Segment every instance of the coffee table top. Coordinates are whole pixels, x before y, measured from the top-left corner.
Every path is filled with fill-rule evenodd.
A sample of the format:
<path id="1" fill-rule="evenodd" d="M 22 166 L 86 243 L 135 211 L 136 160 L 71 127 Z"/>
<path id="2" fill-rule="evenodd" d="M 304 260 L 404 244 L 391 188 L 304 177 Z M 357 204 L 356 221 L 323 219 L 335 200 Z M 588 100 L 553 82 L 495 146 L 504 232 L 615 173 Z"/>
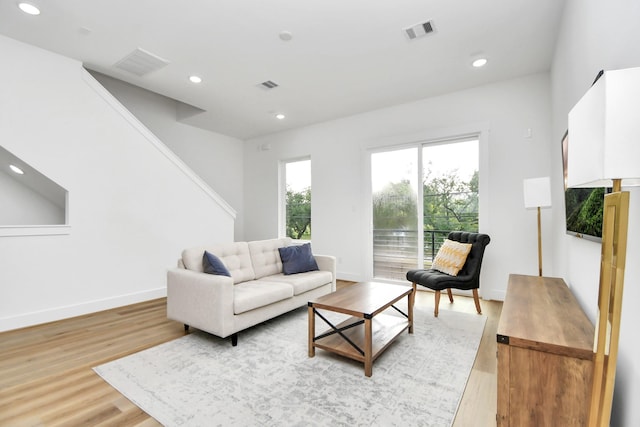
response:
<path id="1" fill-rule="evenodd" d="M 320 297 L 314 300 L 309 301 L 308 305 L 317 309 L 325 309 L 346 314 L 357 317 L 366 318 L 370 318 L 384 310 L 394 303 L 412 292 L 412 287 L 410 286 L 373 282 L 363 282 L 345 287 L 335 292 Z"/>

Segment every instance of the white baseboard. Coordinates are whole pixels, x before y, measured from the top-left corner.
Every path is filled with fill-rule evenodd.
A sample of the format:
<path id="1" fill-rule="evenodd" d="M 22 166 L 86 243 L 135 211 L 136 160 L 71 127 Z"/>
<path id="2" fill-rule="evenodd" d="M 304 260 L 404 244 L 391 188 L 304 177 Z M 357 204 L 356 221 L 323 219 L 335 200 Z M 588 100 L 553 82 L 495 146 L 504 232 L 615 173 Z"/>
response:
<path id="1" fill-rule="evenodd" d="M 483 292 L 482 298 L 486 300 L 504 301 L 506 296 L 506 290 L 492 290 L 488 292 L 487 291 L 486 296 Z"/>
<path id="2" fill-rule="evenodd" d="M 97 300 L 85 302 L 77 304 L 59 307 L 7 317 L 0 318 L 0 332 L 12 330 L 40 324 L 69 318 L 133 304 L 163 297 L 167 294 L 166 287 L 154 289 Z"/>
<path id="3" fill-rule="evenodd" d="M 339 280 L 358 282 L 364 281 L 364 280 L 361 276 L 354 274 L 347 273 L 343 273 L 338 271 L 337 273 L 336 271 L 336 278 Z"/>

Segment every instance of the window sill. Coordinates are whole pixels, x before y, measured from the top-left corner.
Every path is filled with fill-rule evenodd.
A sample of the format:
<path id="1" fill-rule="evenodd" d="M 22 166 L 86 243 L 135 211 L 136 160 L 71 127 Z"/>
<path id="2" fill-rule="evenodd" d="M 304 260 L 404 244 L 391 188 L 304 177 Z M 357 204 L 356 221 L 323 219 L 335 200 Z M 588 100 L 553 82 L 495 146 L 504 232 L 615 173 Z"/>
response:
<path id="1" fill-rule="evenodd" d="M 71 225 L 22 225 L 20 226 L 0 226 L 0 237 L 36 236 L 63 235 L 70 235 Z"/>

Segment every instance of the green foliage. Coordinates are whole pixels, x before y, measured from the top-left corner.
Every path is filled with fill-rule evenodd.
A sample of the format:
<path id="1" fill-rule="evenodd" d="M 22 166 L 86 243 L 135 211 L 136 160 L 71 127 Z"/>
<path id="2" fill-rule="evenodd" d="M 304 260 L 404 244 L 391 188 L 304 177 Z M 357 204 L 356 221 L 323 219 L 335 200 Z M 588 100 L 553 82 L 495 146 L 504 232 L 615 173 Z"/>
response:
<path id="1" fill-rule="evenodd" d="M 286 232 L 287 236 L 296 239 L 311 240 L 311 191 L 309 187 L 300 192 L 295 192 L 287 188 L 286 197 Z"/>
<path id="2" fill-rule="evenodd" d="M 433 178 L 430 172 L 426 174 L 423 186 L 424 192 L 423 208 L 424 216 L 424 230 L 430 230 L 451 231 L 455 230 L 478 231 L 478 174 L 476 170 L 468 182 L 462 181 L 455 170 Z M 408 180 L 403 180 L 399 182 L 390 183 L 381 190 L 373 194 L 373 215 L 374 229 L 416 230 L 417 207 L 416 203 L 417 197 Z"/>
<path id="3" fill-rule="evenodd" d="M 428 170 L 423 184 L 424 192 L 424 229 L 448 231 L 460 230 L 478 232 L 478 172 L 476 170 L 468 182 L 461 181 L 455 170 L 433 178 Z"/>
<path id="4" fill-rule="evenodd" d="M 407 179 L 399 182 L 387 184 L 382 190 L 373 194 L 373 215 L 374 229 L 416 229 L 416 220 L 417 214 L 416 195 Z"/>
<path id="5" fill-rule="evenodd" d="M 604 194 L 604 188 L 597 188 L 593 189 L 572 189 L 566 192 L 566 203 L 567 229 L 573 231 L 600 237 L 602 232 Z"/>

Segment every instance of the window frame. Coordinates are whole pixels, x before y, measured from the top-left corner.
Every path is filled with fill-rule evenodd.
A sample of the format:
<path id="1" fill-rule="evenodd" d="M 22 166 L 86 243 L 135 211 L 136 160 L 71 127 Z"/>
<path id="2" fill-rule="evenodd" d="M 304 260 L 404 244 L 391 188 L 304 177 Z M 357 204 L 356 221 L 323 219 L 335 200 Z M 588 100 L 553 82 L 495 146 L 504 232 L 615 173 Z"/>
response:
<path id="1" fill-rule="evenodd" d="M 309 170 L 310 188 L 312 193 L 312 183 L 311 179 L 312 175 L 311 173 L 312 169 L 312 160 L 310 155 L 309 155 L 279 160 L 278 171 L 278 237 L 283 238 L 288 237 L 286 231 L 287 220 L 286 219 L 287 204 L 286 191 L 287 178 L 286 173 L 287 164 L 305 161 L 309 161 Z M 291 238 L 295 241 L 306 242 L 310 242 L 310 240 L 299 240 Z M 311 223 L 313 222 L 311 218 Z"/>
<path id="2" fill-rule="evenodd" d="M 365 180 L 368 184 L 363 195 L 363 201 L 365 206 L 367 243 L 366 250 L 366 272 L 365 280 L 374 280 L 373 230 L 372 195 L 371 175 L 372 171 L 371 158 L 372 153 L 381 152 L 413 147 L 419 147 L 420 166 L 423 164 L 422 153 L 423 146 L 468 140 L 478 140 L 478 168 L 479 173 L 478 194 L 478 231 L 482 232 L 488 213 L 488 202 L 490 198 L 490 192 L 488 184 L 489 174 L 489 167 L 488 150 L 490 127 L 488 123 L 480 122 L 447 128 L 420 132 L 413 134 L 381 139 L 372 141 L 364 147 L 364 162 L 363 167 L 365 175 Z M 424 258 L 423 248 L 424 241 L 419 241 L 419 260 Z M 418 203 L 419 216 L 422 221 L 423 214 L 422 203 Z M 423 195 L 423 186 L 419 184 L 418 195 L 422 201 Z M 377 281 L 397 282 L 390 279 L 376 278 Z"/>

